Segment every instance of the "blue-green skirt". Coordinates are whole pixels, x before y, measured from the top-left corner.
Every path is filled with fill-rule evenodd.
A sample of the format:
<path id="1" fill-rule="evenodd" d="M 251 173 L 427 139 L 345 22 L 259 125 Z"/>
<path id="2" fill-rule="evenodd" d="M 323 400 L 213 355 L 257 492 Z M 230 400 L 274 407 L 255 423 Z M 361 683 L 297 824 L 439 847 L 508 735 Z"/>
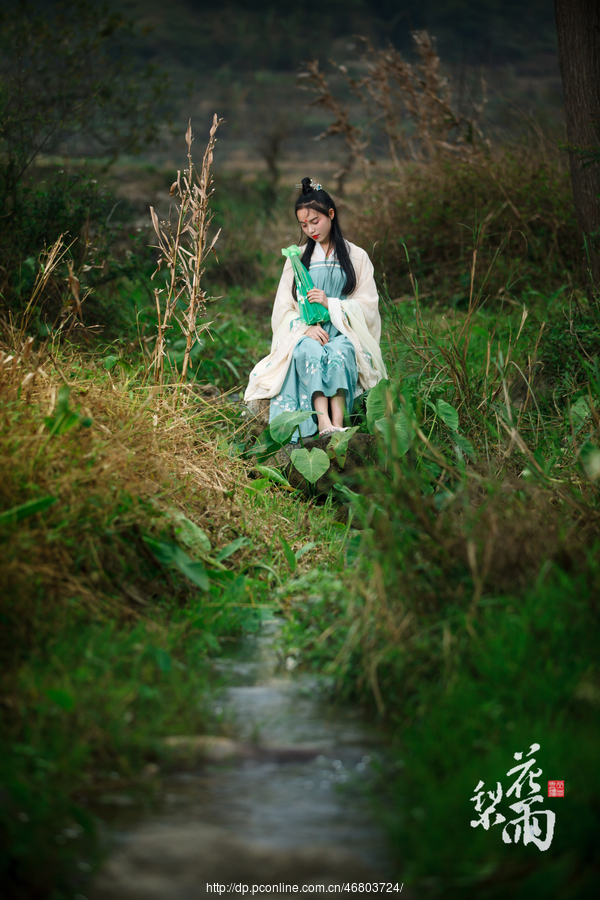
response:
<path id="1" fill-rule="evenodd" d="M 294 348 L 293 356 L 280 392 L 270 403 L 270 421 L 282 413 L 288 411 L 314 411 L 313 397 L 316 392 L 321 392 L 327 397 L 335 396 L 340 389 L 344 390 L 346 409 L 351 413 L 357 384 L 358 376 L 354 346 L 347 337 L 339 332 L 330 321 L 321 325 L 329 335 L 329 342 L 323 346 L 318 341 L 306 336 L 300 339 Z M 316 414 L 299 426 L 303 438 L 314 435 L 318 429 Z M 298 437 L 297 430 L 292 440 L 297 443 Z"/>

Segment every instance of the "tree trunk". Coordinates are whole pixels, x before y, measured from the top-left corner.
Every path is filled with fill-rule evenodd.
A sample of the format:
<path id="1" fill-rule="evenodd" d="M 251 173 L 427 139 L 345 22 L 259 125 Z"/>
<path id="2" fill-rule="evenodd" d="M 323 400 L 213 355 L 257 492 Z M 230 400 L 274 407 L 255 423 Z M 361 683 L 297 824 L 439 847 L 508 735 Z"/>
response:
<path id="1" fill-rule="evenodd" d="M 563 86 L 567 133 L 574 200 L 578 222 L 584 238 L 585 248 L 584 262 L 590 293 L 598 300 L 600 295 L 600 0 L 554 0 L 558 39 L 559 61 Z"/>

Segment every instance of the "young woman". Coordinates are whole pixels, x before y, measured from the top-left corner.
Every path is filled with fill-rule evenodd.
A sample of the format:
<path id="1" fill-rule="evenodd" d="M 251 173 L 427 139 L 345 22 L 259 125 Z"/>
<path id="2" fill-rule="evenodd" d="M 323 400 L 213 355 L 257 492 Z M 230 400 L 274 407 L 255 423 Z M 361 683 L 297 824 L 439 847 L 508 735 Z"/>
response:
<path id="1" fill-rule="evenodd" d="M 300 425 L 301 436 L 308 437 L 318 432 L 323 436 L 343 429 L 345 411 L 351 412 L 355 397 L 376 384 L 386 373 L 379 346 L 381 326 L 373 267 L 365 251 L 344 239 L 334 201 L 321 185 L 305 177 L 302 181 L 302 192 L 295 203 L 295 213 L 306 241 L 302 262 L 309 271 L 314 287 L 307 295 L 311 302 L 320 304 L 329 311 L 330 321 L 308 326 L 302 321 L 296 296 L 296 288 L 291 261 L 286 260 L 275 300 L 272 316 L 273 339 L 270 354 L 257 364 L 251 374 L 245 396 L 246 401 L 270 398 L 270 421 L 285 411 L 314 410 L 315 416 Z"/>

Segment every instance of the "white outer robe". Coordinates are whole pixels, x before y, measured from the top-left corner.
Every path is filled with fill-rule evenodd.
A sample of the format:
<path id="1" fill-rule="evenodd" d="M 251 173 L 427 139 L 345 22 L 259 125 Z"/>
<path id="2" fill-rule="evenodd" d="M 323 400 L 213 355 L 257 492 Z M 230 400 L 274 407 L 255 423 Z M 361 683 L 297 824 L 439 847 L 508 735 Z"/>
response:
<path id="1" fill-rule="evenodd" d="M 328 306 L 331 320 L 335 327 L 351 341 L 355 349 L 358 374 L 357 394 L 371 388 L 387 375 L 380 349 L 381 321 L 379 311 L 379 298 L 373 275 L 374 270 L 368 254 L 361 248 L 347 241 L 350 257 L 356 274 L 357 286 L 352 295 L 343 300 L 333 297 L 328 298 Z M 286 260 L 275 299 L 271 320 L 273 336 L 270 354 L 258 362 L 250 374 L 249 383 L 244 396 L 245 401 L 272 398 L 280 392 L 293 355 L 293 350 L 310 326 L 304 324 L 300 317 L 299 306 L 292 293 L 294 278 L 293 270 L 290 260 Z M 313 259 L 321 248 L 318 244 L 313 252 Z"/>

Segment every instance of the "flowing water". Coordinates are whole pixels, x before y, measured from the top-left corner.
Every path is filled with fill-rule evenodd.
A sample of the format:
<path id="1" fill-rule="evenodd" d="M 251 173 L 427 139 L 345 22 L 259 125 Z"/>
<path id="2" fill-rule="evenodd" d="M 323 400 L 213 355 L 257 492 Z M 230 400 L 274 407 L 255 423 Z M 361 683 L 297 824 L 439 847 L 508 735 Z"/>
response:
<path id="1" fill-rule="evenodd" d="M 163 797 L 157 809 L 138 818 L 131 814 L 116 819 L 114 849 L 88 896 L 91 900 L 187 900 L 214 895 L 219 884 L 227 892 L 252 893 L 252 885 L 298 885 L 297 891 L 311 892 L 347 882 L 384 881 L 391 875 L 384 840 L 373 818 L 368 792 L 374 766 L 382 765 L 382 737 L 368 728 L 352 710 L 335 708 L 320 699 L 319 681 L 312 676 L 288 671 L 293 665 L 293 657 L 283 666 L 274 647 L 279 625 L 275 621 L 264 624 L 258 636 L 246 638 L 232 656 L 216 663 L 226 686 L 219 698 L 217 712 L 233 720 L 239 738 L 233 758 L 176 771 L 163 780 Z M 287 896 L 289 891 L 284 887 L 269 890 L 270 897 Z"/>

